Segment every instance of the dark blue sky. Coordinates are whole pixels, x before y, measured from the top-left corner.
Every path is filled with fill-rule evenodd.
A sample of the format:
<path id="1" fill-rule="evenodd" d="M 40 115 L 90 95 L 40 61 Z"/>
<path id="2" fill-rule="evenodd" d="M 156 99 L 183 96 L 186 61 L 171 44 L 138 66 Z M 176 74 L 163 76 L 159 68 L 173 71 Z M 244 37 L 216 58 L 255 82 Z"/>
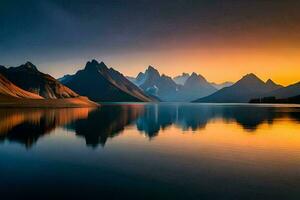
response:
<path id="1" fill-rule="evenodd" d="M 108 1 L 74 0 L 63 0 L 59 1 L 53 0 L 0 0 L 0 64 L 9 65 L 17 65 L 29 60 L 37 64 L 41 70 L 57 76 L 73 71 L 83 65 L 85 61 L 94 58 L 106 61 L 122 71 L 130 73 L 135 70 L 126 68 L 135 67 L 141 69 L 145 67 L 140 65 L 159 64 L 160 57 L 155 57 L 154 52 L 182 49 L 191 49 L 200 47 L 203 49 L 232 47 L 230 48 L 258 48 L 262 46 L 266 48 L 272 47 L 281 48 L 299 48 L 300 20 L 300 1 L 292 0 L 288 1 L 278 0 L 266 1 L 262 0 L 256 1 L 218 1 L 210 0 L 204 1 L 198 0 L 192 1 L 174 0 L 170 1 L 162 0 L 141 0 L 137 1 L 131 0 Z M 151 60 L 147 55 L 154 55 Z M 173 59 L 178 58 L 174 53 Z"/>

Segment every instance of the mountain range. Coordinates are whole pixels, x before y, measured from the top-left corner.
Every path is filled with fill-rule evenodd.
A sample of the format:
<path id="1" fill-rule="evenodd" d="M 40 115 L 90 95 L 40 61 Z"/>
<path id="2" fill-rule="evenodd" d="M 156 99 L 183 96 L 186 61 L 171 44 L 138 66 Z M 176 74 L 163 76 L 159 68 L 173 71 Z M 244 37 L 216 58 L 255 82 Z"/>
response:
<path id="1" fill-rule="evenodd" d="M 300 82 L 299 82 L 290 85 L 286 87 L 281 87 L 268 93 L 263 95 L 265 97 L 270 97 L 272 96 L 278 98 L 287 98 L 296 96 L 300 95 Z"/>
<path id="2" fill-rule="evenodd" d="M 253 98 L 260 97 L 271 92 L 281 88 L 283 88 L 283 86 L 276 84 L 271 80 L 269 79 L 268 81 L 264 82 L 255 75 L 253 73 L 245 75 L 242 79 L 241 79 L 231 86 L 223 88 L 216 92 L 208 96 L 194 101 L 194 102 L 198 102 L 221 103 L 244 103 L 248 102 Z"/>
<path id="3" fill-rule="evenodd" d="M 184 85 L 186 81 L 193 73 L 191 75 L 188 73 L 181 73 L 183 74 L 174 77 L 173 79 L 176 84 L 180 85 Z M 223 83 L 217 83 L 211 82 L 210 84 L 215 88 L 218 90 L 219 90 L 225 87 L 228 87 L 234 84 L 235 83 L 227 81 Z"/>
<path id="4" fill-rule="evenodd" d="M 189 74 L 185 73 L 172 79 L 172 78 L 164 74 L 160 75 L 159 71 L 150 65 L 145 72 L 140 72 L 136 78 L 128 77 L 128 79 L 141 88 L 145 92 L 151 95 L 156 96 L 163 101 L 189 102 L 198 98 L 206 96 L 213 93 L 218 90 L 212 86 L 204 77 L 195 73 Z"/>
<path id="5" fill-rule="evenodd" d="M 115 69 L 107 67 L 103 62 L 99 62 L 95 60 L 92 60 L 87 62 L 84 68 L 71 75 L 66 75 L 57 80 L 50 75 L 40 72 L 35 65 L 30 62 L 24 64 L 17 67 L 8 67 L 0 66 L 0 100 L 2 106 L 47 107 L 64 107 L 93 106 L 98 105 L 88 99 L 99 102 L 155 102 L 159 101 L 176 102 L 192 102 L 225 103 L 237 103 L 258 102 L 272 101 L 277 102 L 298 102 L 300 93 L 300 82 L 284 87 L 274 82 L 270 79 L 265 82 L 252 73 L 243 76 L 240 80 L 235 83 L 227 82 L 221 84 L 217 84 L 207 81 L 202 75 L 194 73 L 184 73 L 173 78 L 164 74 L 160 74 L 158 70 L 150 65 L 144 72 L 140 72 L 136 77 L 126 77 Z"/>
<path id="6" fill-rule="evenodd" d="M 300 82 L 284 87 L 269 79 L 265 82 L 252 73 L 243 76 L 240 80 L 235 83 L 231 82 L 226 82 L 219 84 L 207 81 L 202 75 L 193 72 L 192 74 L 184 73 L 176 77 L 172 78 L 164 74 L 160 75 L 159 71 L 150 65 L 145 72 L 141 72 L 135 77 L 128 77 L 126 78 L 142 89 L 146 93 L 156 96 L 163 101 L 180 102 L 196 102 L 219 103 L 248 103 L 251 99 L 267 97 L 273 97 L 282 99 L 294 97 L 300 95 Z M 294 100 L 299 98 L 293 98 Z"/>

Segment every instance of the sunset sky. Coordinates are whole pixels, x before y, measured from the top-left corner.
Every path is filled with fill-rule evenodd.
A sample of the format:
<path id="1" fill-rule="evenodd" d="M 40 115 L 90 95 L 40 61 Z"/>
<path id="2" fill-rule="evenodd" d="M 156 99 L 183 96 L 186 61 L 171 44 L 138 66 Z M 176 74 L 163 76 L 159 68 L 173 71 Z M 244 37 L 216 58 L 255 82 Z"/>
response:
<path id="1" fill-rule="evenodd" d="M 184 72 L 193 72 L 200 73 L 210 81 L 218 82 L 239 80 L 243 75 L 253 72 L 264 80 L 271 78 L 278 83 L 286 85 L 300 81 L 300 1 L 292 0 L 283 0 L 231 1 L 197 0 L 193 1 L 185 0 L 158 0 L 80 1 L 30 0 L 24 1 L 0 0 L 0 65 L 8 65 L 15 66 L 30 61 L 37 65 L 41 71 L 48 73 L 56 77 L 69 73 L 73 73 L 84 66 L 87 61 L 94 58 L 101 61 L 127 75 L 135 76 L 138 72 L 143 71 L 149 65 L 155 66 L 160 72 L 171 76 L 175 76 Z"/>

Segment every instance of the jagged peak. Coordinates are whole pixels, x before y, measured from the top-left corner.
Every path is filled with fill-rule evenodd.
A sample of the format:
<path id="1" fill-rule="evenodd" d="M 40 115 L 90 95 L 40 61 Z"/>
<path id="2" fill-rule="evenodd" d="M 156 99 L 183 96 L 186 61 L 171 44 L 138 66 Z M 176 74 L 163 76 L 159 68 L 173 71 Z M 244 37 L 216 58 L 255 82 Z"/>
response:
<path id="1" fill-rule="evenodd" d="M 149 65 L 147 69 L 150 70 L 156 70 L 157 72 L 156 68 L 150 65 Z"/>
<path id="2" fill-rule="evenodd" d="M 143 72 L 138 72 L 140 73 L 136 76 L 136 80 L 139 81 L 143 80 L 143 79 L 145 75 Z"/>
<path id="3" fill-rule="evenodd" d="M 198 76 L 198 74 L 194 72 L 192 72 L 191 76 Z"/>
<path id="4" fill-rule="evenodd" d="M 33 64 L 31 62 L 27 61 L 26 63 L 21 65 L 17 67 L 10 67 L 11 69 L 24 70 L 36 71 L 36 72 L 38 71 L 37 67 Z"/>
<path id="5" fill-rule="evenodd" d="M 269 79 L 266 81 L 266 84 L 271 85 L 277 85 L 273 80 Z"/>
<path id="6" fill-rule="evenodd" d="M 137 77 L 142 76 L 145 74 L 143 72 L 139 72 L 137 76 Z"/>
<path id="7" fill-rule="evenodd" d="M 93 59 L 92 60 L 87 62 L 86 65 L 98 65 L 99 64 L 97 60 Z"/>
<path id="8" fill-rule="evenodd" d="M 24 66 L 31 69 L 36 70 L 37 70 L 37 67 L 33 64 L 31 62 L 27 61 Z"/>
<path id="9" fill-rule="evenodd" d="M 85 68 L 85 70 L 97 70 L 104 69 L 108 69 L 108 68 L 102 60 L 100 63 L 96 60 L 94 59 L 92 60 L 87 62 Z"/>
<path id="10" fill-rule="evenodd" d="M 153 66 L 149 65 L 145 73 L 145 74 L 149 74 L 153 75 L 151 74 L 158 76 L 160 76 L 160 74 L 157 69 L 156 70 Z"/>
<path id="11" fill-rule="evenodd" d="M 196 74 L 198 73 L 193 72 L 188 79 L 193 80 L 193 79 L 198 80 L 205 80 L 206 82 L 206 79 L 200 74 Z"/>
<path id="12" fill-rule="evenodd" d="M 259 79 L 260 80 L 260 78 L 258 78 L 254 73 L 250 73 L 245 75 L 244 75 L 242 79 L 247 79 L 245 78 L 250 79 Z"/>

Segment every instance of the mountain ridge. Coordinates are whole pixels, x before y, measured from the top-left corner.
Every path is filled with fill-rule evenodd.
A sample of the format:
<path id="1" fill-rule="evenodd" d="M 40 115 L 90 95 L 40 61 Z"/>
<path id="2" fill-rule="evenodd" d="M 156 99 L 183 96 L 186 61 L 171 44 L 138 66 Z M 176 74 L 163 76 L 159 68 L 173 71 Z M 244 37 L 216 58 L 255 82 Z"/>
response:
<path id="1" fill-rule="evenodd" d="M 226 87 L 206 97 L 198 99 L 192 102 L 197 102 L 218 103 L 247 103 L 252 99 L 258 97 L 259 97 L 264 94 L 271 91 L 275 88 L 273 84 L 272 83 L 272 87 L 270 87 L 271 81 L 268 81 L 268 83 L 266 83 L 259 78 L 258 78 L 255 74 L 251 73 L 244 76 L 238 81 L 234 84 L 232 86 Z M 279 86 L 277 87 L 281 87 L 283 86 Z"/>
<path id="2" fill-rule="evenodd" d="M 26 62 L 25 64 L 15 67 L 8 67 L 10 68 L 2 67 L 0 69 L 0 73 L 6 77 L 11 82 L 24 90 L 34 93 L 47 99 L 54 99 L 67 98 L 78 97 L 79 95 L 67 87 L 62 84 L 50 75 L 40 72 L 35 65 L 30 62 Z"/>
<path id="3" fill-rule="evenodd" d="M 73 75 L 69 76 L 67 80 L 63 80 L 62 82 L 75 91 L 88 97 L 95 101 L 100 101 L 104 102 L 107 101 L 136 101 L 140 102 L 143 101 L 147 102 L 156 100 L 151 97 L 146 95 L 135 85 L 127 79 L 121 73 L 117 71 L 112 68 L 107 67 L 104 62 L 99 62 L 94 59 L 92 61 L 88 61 L 83 69 L 79 70 Z"/>
<path id="4" fill-rule="evenodd" d="M 190 76 L 188 73 L 184 73 L 181 75 L 177 76 L 177 82 L 180 78 L 181 83 L 185 84 L 177 84 L 174 79 L 164 74 L 160 74 L 159 71 L 152 66 L 148 66 L 144 73 L 140 72 L 136 78 L 130 77 L 128 79 L 137 85 L 147 93 L 156 96 L 164 101 L 176 101 L 180 102 L 185 101 L 191 101 L 200 97 L 208 95 L 218 90 L 212 86 L 203 76 L 194 72 Z"/>

